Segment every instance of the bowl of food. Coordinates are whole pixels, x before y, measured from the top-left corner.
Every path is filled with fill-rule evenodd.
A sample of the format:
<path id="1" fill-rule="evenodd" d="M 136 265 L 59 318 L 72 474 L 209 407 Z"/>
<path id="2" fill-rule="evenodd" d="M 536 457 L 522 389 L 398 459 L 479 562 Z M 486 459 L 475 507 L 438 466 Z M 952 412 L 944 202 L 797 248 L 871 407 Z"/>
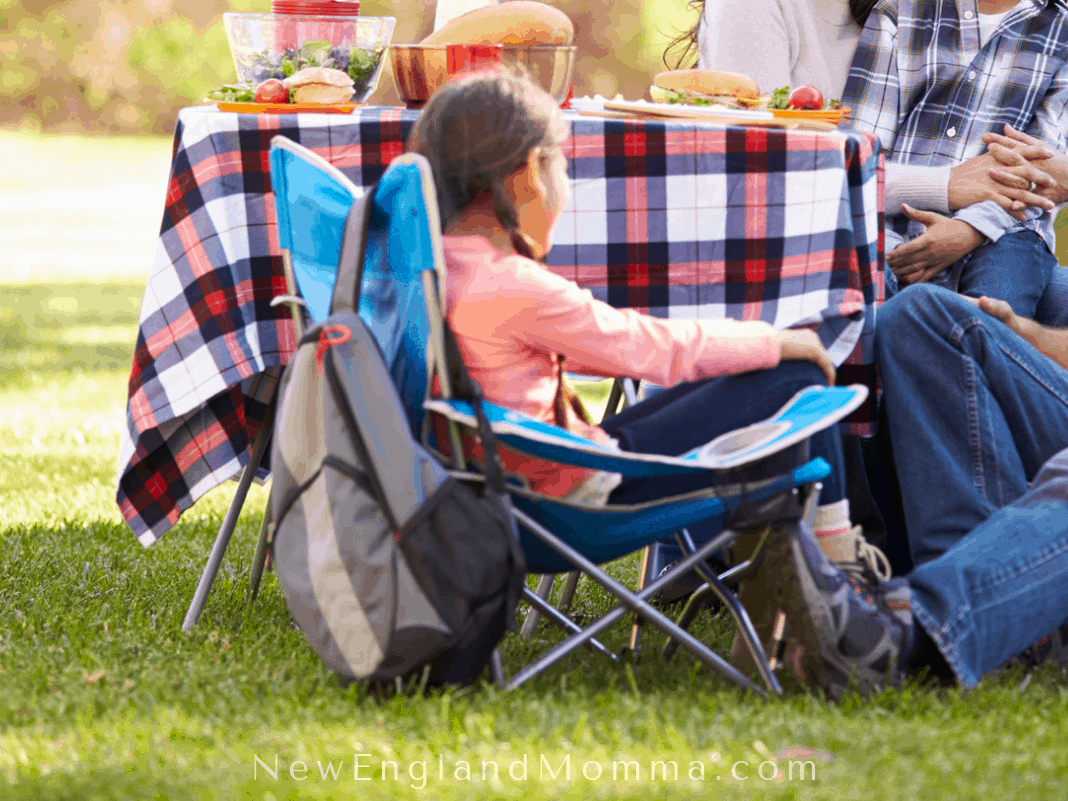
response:
<path id="1" fill-rule="evenodd" d="M 450 45 L 400 44 L 390 46 L 393 75 L 400 95 L 409 108 L 419 108 L 426 102 L 436 89 L 446 82 L 455 71 L 449 55 Z M 503 44 L 500 50 L 500 62 L 503 67 L 512 68 L 520 67 L 559 104 L 566 99 L 572 80 L 578 48 L 572 45 L 515 45 Z"/>
<path id="2" fill-rule="evenodd" d="M 239 85 L 255 87 L 269 79 L 284 80 L 305 68 L 324 68 L 341 70 L 353 80 L 352 102 L 364 103 L 376 88 L 396 21 L 396 17 L 336 16 L 308 16 L 236 13 L 224 13 L 224 22 Z"/>
<path id="3" fill-rule="evenodd" d="M 575 28 L 566 14 L 551 5 L 530 0 L 507 0 L 502 2 L 473 10 L 450 20 L 419 43 L 391 46 L 393 75 L 400 94 L 409 108 L 419 108 L 429 99 L 430 95 L 452 75 L 486 61 L 500 62 L 505 67 L 520 67 L 560 104 L 566 99 L 571 85 L 577 50 L 572 44 Z M 501 48 L 492 55 L 466 52 L 458 59 L 456 50 L 478 47 Z"/>

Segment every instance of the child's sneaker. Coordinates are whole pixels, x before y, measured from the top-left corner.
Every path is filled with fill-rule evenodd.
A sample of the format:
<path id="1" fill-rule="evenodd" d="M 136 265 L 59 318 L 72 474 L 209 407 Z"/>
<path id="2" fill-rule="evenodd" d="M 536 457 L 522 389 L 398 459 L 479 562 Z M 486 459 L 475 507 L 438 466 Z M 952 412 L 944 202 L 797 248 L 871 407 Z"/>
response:
<path id="1" fill-rule="evenodd" d="M 815 535 L 824 553 L 845 575 L 848 581 L 864 596 L 879 597 L 889 610 L 900 618 L 905 625 L 910 625 L 911 613 L 909 606 L 910 591 L 906 582 L 889 580 L 890 570 L 888 561 L 880 550 L 864 540 L 861 526 L 855 526 L 833 535 Z M 781 666 L 798 673 L 800 648 L 787 631 L 781 640 L 776 640 L 775 623 L 778 611 L 773 601 L 765 570 L 761 568 L 740 583 L 738 593 L 762 645 L 775 666 Z M 753 555 L 762 535 L 762 529 L 742 531 L 731 550 L 731 564 L 737 564 Z M 755 675 L 756 667 L 751 655 L 740 635 L 735 634 L 730 660 L 737 669 L 747 675 Z"/>
<path id="2" fill-rule="evenodd" d="M 763 563 L 758 572 L 767 598 L 760 615 L 774 618 L 780 610 L 785 614 L 787 637 L 793 644 L 788 660 L 806 682 L 820 685 L 835 699 L 840 699 L 853 679 L 859 682 L 859 689 L 877 691 L 887 684 L 894 685 L 900 682 L 899 658 L 911 640 L 912 626 L 908 588 L 903 580 L 878 584 L 868 591 L 831 563 L 811 532 L 803 523 L 772 531 L 766 544 Z"/>
<path id="3" fill-rule="evenodd" d="M 836 567 L 857 578 L 869 580 L 873 578 L 885 582 L 891 578 L 891 567 L 888 559 L 882 551 L 864 538 L 862 527 L 858 525 L 844 530 L 830 533 L 817 532 L 816 537 L 823 550 Z"/>

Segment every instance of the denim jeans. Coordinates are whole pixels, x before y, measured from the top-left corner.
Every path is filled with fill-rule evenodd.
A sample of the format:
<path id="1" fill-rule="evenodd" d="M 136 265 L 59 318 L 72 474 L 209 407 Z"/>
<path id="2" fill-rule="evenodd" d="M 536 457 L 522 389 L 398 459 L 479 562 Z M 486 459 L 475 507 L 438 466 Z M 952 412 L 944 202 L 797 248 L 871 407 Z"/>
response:
<path id="1" fill-rule="evenodd" d="M 1059 328 L 1068 327 L 1068 267 L 1058 265 L 1053 268 L 1050 281 L 1036 309 L 1035 320 L 1041 324 Z"/>
<path id="2" fill-rule="evenodd" d="M 1028 343 L 967 300 L 943 288 L 923 285 L 904 289 L 877 312 L 876 355 L 882 378 L 887 419 L 913 564 L 920 566 L 942 555 L 996 511 L 1021 497 L 1044 463 L 1068 445 L 1068 372 L 1035 350 Z"/>
<path id="3" fill-rule="evenodd" d="M 986 296 L 1006 300 L 1017 314 L 1034 320 L 1040 300 L 1045 292 L 1057 261 L 1040 236 L 1030 230 L 1003 234 L 996 242 L 989 242 L 977 248 L 956 262 L 947 270 L 939 275 L 933 282 L 960 293 L 974 297 Z"/>
<path id="4" fill-rule="evenodd" d="M 783 362 L 776 368 L 682 384 L 659 392 L 609 418 L 601 426 L 609 435 L 618 439 L 622 449 L 633 452 L 678 455 L 711 441 L 720 435 L 773 416 L 796 392 L 813 385 L 827 385 L 820 369 L 810 362 Z M 712 485 L 707 476 L 695 476 L 624 480 L 611 494 L 608 502 L 624 504 L 643 502 L 700 489 Z M 823 481 L 821 503 L 830 503 L 844 498 L 843 459 L 837 424 L 811 436 L 810 458 L 822 457 L 832 466 L 832 475 Z M 714 529 L 698 525 L 688 528 L 695 542 L 700 543 L 709 539 Z"/>
<path id="5" fill-rule="evenodd" d="M 1004 234 L 997 241 L 986 243 L 956 262 L 932 280 L 931 284 L 974 297 L 985 295 L 1007 301 L 1018 314 L 1051 325 L 1068 325 L 1068 273 L 1060 274 L 1056 259 L 1040 237 L 1030 230 Z M 901 291 L 895 275 L 888 268 L 885 273 L 886 298 L 890 298 Z"/>
<path id="6" fill-rule="evenodd" d="M 931 637 L 963 686 L 972 688 L 983 674 L 995 669 L 1068 620 L 1068 449 L 1049 460 L 1024 495 L 989 516 L 945 553 L 912 571 L 906 578 L 912 590 L 913 615 Z"/>

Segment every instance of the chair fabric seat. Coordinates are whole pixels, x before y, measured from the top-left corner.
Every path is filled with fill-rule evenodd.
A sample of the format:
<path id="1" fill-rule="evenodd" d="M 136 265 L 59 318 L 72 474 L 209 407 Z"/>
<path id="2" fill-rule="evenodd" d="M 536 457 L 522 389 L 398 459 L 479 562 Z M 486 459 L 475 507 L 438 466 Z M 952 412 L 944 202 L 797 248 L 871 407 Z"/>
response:
<path id="1" fill-rule="evenodd" d="M 576 549 L 593 562 L 600 564 L 622 557 L 696 522 L 715 518 L 720 522 L 716 532 L 722 529 L 723 513 L 746 502 L 763 500 L 826 477 L 832 470 L 825 460 L 818 458 L 743 495 L 720 496 L 715 489 L 668 498 L 655 502 L 631 506 L 588 506 L 552 498 L 519 488 L 514 489 L 512 495 L 515 506 L 540 522 L 566 544 Z M 520 536 L 530 573 L 558 573 L 573 570 L 574 566 L 541 541 L 520 528 Z"/>

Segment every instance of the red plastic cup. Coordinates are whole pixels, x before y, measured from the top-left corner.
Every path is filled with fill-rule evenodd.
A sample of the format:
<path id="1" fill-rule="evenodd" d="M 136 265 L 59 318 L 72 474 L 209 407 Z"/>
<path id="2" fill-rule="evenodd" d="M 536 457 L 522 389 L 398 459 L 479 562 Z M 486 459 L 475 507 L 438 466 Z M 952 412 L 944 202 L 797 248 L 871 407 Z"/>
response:
<path id="1" fill-rule="evenodd" d="M 272 0 L 272 13 L 278 15 L 335 16 L 358 16 L 360 7 L 360 0 Z"/>
<path id="2" fill-rule="evenodd" d="M 489 45 L 467 44 L 447 44 L 446 49 L 446 63 L 447 73 L 452 76 L 468 71 L 487 67 L 494 64 L 500 64 L 502 60 L 503 45 L 497 44 Z"/>

